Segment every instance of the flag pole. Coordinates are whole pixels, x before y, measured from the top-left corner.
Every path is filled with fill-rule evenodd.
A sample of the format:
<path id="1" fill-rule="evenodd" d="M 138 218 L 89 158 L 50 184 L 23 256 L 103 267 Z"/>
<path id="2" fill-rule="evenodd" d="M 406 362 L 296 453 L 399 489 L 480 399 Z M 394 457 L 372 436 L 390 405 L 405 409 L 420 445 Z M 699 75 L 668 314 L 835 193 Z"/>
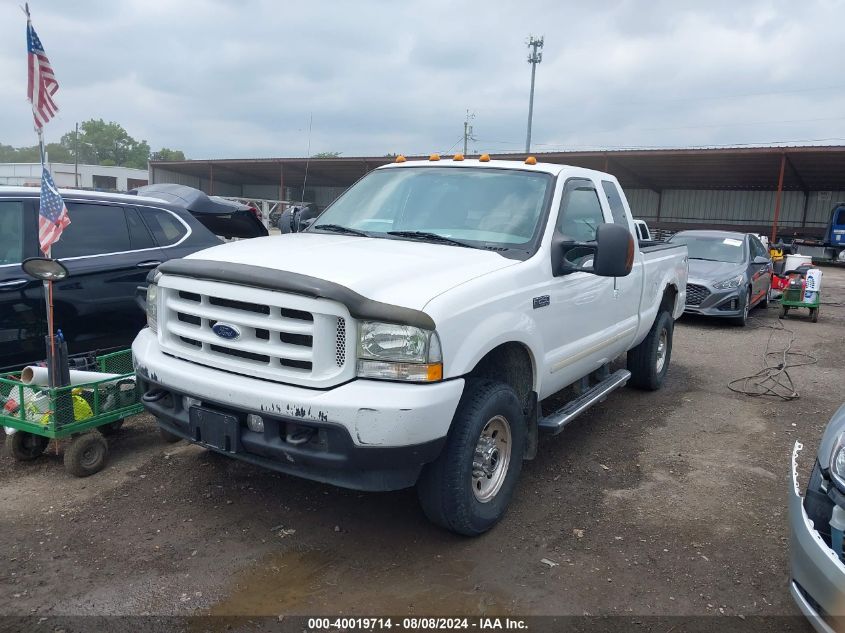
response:
<path id="1" fill-rule="evenodd" d="M 48 369 L 50 377 L 50 386 L 55 387 L 59 385 L 58 374 L 58 364 L 56 361 L 56 350 L 54 330 L 53 295 L 53 284 L 52 280 L 44 280 L 43 283 L 45 294 L 45 304 L 48 329 L 49 347 Z M 38 138 L 39 151 L 42 170 L 42 182 L 43 180 L 43 173 L 46 168 L 46 155 L 43 134 L 43 128 L 36 124 L 35 126 Z M 28 3 L 24 3 L 24 11 L 27 17 L 27 28 L 28 34 L 31 27 L 31 16 Z M 44 255 L 51 260 L 52 248 L 50 245 Z"/>

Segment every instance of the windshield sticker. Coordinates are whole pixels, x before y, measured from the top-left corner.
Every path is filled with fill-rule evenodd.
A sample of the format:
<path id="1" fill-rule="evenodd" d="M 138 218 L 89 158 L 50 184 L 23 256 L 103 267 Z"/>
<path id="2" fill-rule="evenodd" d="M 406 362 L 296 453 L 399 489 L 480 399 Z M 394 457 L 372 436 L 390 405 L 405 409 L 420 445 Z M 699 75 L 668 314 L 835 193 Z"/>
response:
<path id="1" fill-rule="evenodd" d="M 737 247 L 742 245 L 742 241 L 740 240 L 735 239 L 731 238 L 727 238 L 723 240 L 724 244 L 732 246 L 737 246 Z"/>

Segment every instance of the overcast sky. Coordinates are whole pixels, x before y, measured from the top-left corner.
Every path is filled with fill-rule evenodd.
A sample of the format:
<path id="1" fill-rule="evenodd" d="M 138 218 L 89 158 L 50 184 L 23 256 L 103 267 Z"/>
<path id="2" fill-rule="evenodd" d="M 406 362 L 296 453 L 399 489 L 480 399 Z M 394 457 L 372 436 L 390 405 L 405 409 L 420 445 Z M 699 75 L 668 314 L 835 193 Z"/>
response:
<path id="1" fill-rule="evenodd" d="M 521 151 L 524 146 L 530 77 L 525 41 L 529 34 L 545 35 L 544 59 L 537 69 L 533 141 L 534 151 L 604 147 L 701 146 L 774 142 L 845 142 L 845 48 L 842 43 L 845 3 L 831 0 L 790 2 L 645 0 L 589 2 L 498 1 L 302 2 L 183 0 L 31 0 L 33 22 L 59 79 L 59 116 L 46 127 L 47 142 L 56 141 L 78 121 L 95 118 L 120 122 L 136 139 L 146 139 L 154 149 L 166 146 L 183 150 L 191 158 L 304 156 L 308 151 L 309 117 L 313 116 L 310 152 L 337 151 L 347 156 L 454 151 L 460 143 L 466 110 L 475 111 L 473 148 L 482 151 Z M 17 146 L 35 144 L 26 88 L 25 18 L 16 0 L 0 0 L 0 142 Z"/>

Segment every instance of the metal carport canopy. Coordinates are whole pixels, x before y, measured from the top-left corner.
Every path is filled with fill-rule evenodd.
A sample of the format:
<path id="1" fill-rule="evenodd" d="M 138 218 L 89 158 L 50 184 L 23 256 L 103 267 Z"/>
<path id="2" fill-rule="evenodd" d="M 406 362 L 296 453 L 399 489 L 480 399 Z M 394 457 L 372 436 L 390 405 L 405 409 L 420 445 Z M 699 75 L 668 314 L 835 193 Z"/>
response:
<path id="1" fill-rule="evenodd" d="M 534 153 L 539 161 L 575 165 L 609 172 L 615 175 L 625 188 L 672 189 L 713 189 L 776 190 L 782 158 L 786 156 L 783 189 L 809 191 L 826 190 L 845 191 L 845 146 L 792 146 L 787 147 L 765 147 L 583 151 Z M 159 168 L 191 176 L 235 184 L 259 184 L 278 185 L 283 177 L 285 186 L 301 186 L 307 169 L 308 185 L 347 187 L 373 168 L 394 161 L 393 157 L 378 157 L 224 159 L 150 162 L 151 175 Z M 526 154 L 490 153 L 492 158 L 521 160 Z"/>

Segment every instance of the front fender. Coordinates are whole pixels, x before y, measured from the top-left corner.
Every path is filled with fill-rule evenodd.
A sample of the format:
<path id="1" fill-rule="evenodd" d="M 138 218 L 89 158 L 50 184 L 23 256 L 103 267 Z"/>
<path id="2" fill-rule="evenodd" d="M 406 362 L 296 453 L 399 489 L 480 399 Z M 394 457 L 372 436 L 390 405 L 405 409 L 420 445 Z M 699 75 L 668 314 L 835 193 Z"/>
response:
<path id="1" fill-rule="evenodd" d="M 466 321 L 460 325 L 449 323 L 442 329 L 438 329 L 443 349 L 444 365 L 444 374 L 447 379 L 462 376 L 472 371 L 481 359 L 498 346 L 511 342 L 522 344 L 526 349 L 532 362 L 534 391 L 539 388 L 538 356 L 542 356 L 542 338 L 534 321 L 523 313 L 513 312 L 500 312 L 492 314 L 479 322 Z"/>

